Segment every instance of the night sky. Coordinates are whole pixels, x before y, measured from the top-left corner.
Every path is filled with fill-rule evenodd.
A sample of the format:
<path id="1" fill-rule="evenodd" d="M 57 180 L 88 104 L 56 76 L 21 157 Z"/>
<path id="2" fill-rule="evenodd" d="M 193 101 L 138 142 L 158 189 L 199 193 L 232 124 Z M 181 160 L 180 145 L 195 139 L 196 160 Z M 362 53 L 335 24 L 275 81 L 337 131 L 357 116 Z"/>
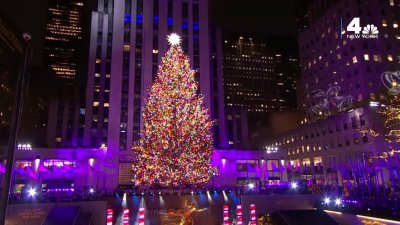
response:
<path id="1" fill-rule="evenodd" d="M 231 0 L 210 0 L 211 4 L 211 20 L 216 24 L 221 26 L 224 30 L 226 34 L 246 34 L 250 33 L 253 38 L 259 37 L 263 38 L 270 35 L 279 36 L 289 36 L 294 37 L 296 33 L 294 10 L 294 0 L 249 0 L 245 1 Z M 29 31 L 32 35 L 32 40 L 35 50 L 33 65 L 40 66 L 42 63 L 43 55 L 44 31 L 46 22 L 47 8 L 47 4 L 49 0 L 4 0 L 0 2 L 1 8 L 21 32 Z"/>

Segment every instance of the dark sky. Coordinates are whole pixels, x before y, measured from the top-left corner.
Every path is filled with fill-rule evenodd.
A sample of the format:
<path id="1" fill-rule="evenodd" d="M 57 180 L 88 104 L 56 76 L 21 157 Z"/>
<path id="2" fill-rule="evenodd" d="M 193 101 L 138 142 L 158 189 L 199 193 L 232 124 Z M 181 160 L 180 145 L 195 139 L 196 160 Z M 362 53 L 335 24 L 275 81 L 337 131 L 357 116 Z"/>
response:
<path id="1" fill-rule="evenodd" d="M 20 32 L 27 32 L 31 33 L 32 37 L 32 43 L 34 47 L 33 65 L 41 65 L 43 57 L 42 55 L 43 51 L 44 36 L 44 32 L 47 15 L 47 6 L 48 0 L 0 0 L 0 6 L 1 10 L 5 13 L 16 26 Z"/>
<path id="2" fill-rule="evenodd" d="M 222 26 L 226 30 L 249 33 L 253 33 L 254 35 L 265 36 L 271 35 L 286 36 L 296 36 L 295 5 L 295 0 L 249 0 L 245 1 L 233 0 L 211 0 L 211 19 L 217 24 Z"/>
<path id="3" fill-rule="evenodd" d="M 211 20 L 225 30 L 230 31 L 224 33 L 233 33 L 245 34 L 250 33 L 256 38 L 256 36 L 263 37 L 270 35 L 287 36 L 295 36 L 296 32 L 294 12 L 294 0 L 249 0 L 245 1 L 233 0 L 209 0 L 211 4 Z M 0 7 L 11 19 L 21 32 L 29 31 L 32 35 L 32 40 L 36 53 L 34 56 L 34 65 L 42 65 L 42 57 L 44 38 L 44 31 L 47 14 L 47 4 L 49 0 L 0 0 Z"/>

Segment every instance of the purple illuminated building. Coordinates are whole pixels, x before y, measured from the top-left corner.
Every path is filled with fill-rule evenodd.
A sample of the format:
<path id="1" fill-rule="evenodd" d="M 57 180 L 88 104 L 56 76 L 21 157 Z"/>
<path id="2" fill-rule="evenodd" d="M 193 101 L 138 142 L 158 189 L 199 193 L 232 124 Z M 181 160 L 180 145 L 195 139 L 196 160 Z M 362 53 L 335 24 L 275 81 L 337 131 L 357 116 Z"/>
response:
<path id="1" fill-rule="evenodd" d="M 318 184 L 340 186 L 346 181 L 359 184 L 367 175 L 360 175 L 360 166 L 388 149 L 381 138 L 374 139 L 369 135 L 363 135 L 357 130 L 379 127 L 382 122 L 378 117 L 376 113 L 380 106 L 379 101 L 385 100 L 388 91 L 381 82 L 381 74 L 388 71 L 397 71 L 400 67 L 400 53 L 398 20 L 400 12 L 397 1 L 341 1 L 312 1 L 303 8 L 299 7 L 299 37 L 300 59 L 302 75 L 298 83 L 298 107 L 303 112 L 304 116 L 298 128 L 269 138 L 264 137 L 264 144 L 258 147 L 267 151 L 271 149 L 278 149 L 277 156 L 285 158 L 290 169 L 288 178 L 315 179 Z M 362 25 L 373 24 L 378 28 L 380 36 L 376 39 L 351 39 L 347 37 L 346 27 L 354 17 L 359 17 Z M 387 166 L 373 176 L 380 186 L 389 181 L 390 170 Z"/>

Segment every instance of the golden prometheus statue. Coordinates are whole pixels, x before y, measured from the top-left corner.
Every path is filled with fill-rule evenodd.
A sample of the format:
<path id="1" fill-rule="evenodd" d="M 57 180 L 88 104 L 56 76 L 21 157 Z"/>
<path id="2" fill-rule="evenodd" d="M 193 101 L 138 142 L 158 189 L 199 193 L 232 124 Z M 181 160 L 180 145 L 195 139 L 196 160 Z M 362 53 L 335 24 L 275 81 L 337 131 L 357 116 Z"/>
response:
<path id="1" fill-rule="evenodd" d="M 192 216 L 193 213 L 198 212 L 202 212 L 207 210 L 206 208 L 204 209 L 197 209 L 194 204 L 195 203 L 192 203 L 188 205 L 186 201 L 185 202 L 184 207 L 183 209 L 173 210 L 169 210 L 165 213 L 162 213 L 162 225 L 192 225 L 194 224 Z"/>

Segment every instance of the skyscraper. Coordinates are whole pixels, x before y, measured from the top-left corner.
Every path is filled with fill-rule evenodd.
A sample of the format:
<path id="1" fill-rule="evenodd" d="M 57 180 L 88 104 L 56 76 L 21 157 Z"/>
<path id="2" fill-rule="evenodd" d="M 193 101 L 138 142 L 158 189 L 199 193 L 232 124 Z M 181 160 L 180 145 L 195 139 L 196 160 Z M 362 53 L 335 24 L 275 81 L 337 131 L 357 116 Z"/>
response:
<path id="1" fill-rule="evenodd" d="M 265 44 L 259 44 L 250 39 L 241 37 L 233 41 L 224 40 L 224 69 L 225 101 L 228 106 L 241 107 L 246 109 L 250 112 L 266 112 L 274 110 L 279 110 L 282 106 L 277 88 L 277 76 L 274 61 L 274 57 Z"/>
<path id="2" fill-rule="evenodd" d="M 48 109 L 47 135 L 46 142 L 48 147 L 76 147 L 78 144 L 78 130 L 80 105 L 79 101 L 81 89 L 79 82 L 82 78 L 85 65 L 82 56 L 86 55 L 85 51 L 84 34 L 85 25 L 84 21 L 85 15 L 85 6 L 82 0 L 49 0 L 48 9 L 48 14 L 46 27 L 45 46 L 45 62 L 47 65 L 47 81 L 51 83 Z"/>
<path id="3" fill-rule="evenodd" d="M 295 53 L 288 53 L 288 50 L 274 47 L 270 44 L 255 41 L 251 38 L 246 38 L 240 37 L 233 40 L 224 40 L 224 62 L 223 71 L 224 69 L 225 101 L 227 106 L 240 107 L 247 109 L 250 112 L 263 112 L 278 111 L 296 108 L 290 98 L 295 97 L 296 87 L 296 80 L 298 73 L 298 61 Z"/>
<path id="4" fill-rule="evenodd" d="M 45 48 L 45 61 L 52 76 L 55 76 L 60 79 L 71 86 L 76 78 L 78 70 L 78 54 L 82 37 L 82 28 L 83 4 L 82 0 L 75 0 L 71 1 L 65 0 L 50 0 L 48 7 L 48 15 L 46 27 Z"/>
<path id="5" fill-rule="evenodd" d="M 128 168 L 123 162 L 130 162 L 131 148 L 139 142 L 141 128 L 143 127 L 142 110 L 147 89 L 151 84 L 156 75 L 161 58 L 167 50 L 168 46 L 166 38 L 168 34 L 174 32 L 179 34 L 182 38 L 182 47 L 189 56 L 192 65 L 198 72 L 196 78 L 199 82 L 199 90 L 205 97 L 204 102 L 206 107 L 210 109 L 215 124 L 214 129 L 219 130 L 217 138 L 221 145 L 225 134 L 221 125 L 225 121 L 223 110 L 213 114 L 213 102 L 219 99 L 212 98 L 213 88 L 213 76 L 217 76 L 211 69 L 211 60 L 212 50 L 216 55 L 217 49 L 211 49 L 211 38 L 208 15 L 208 0 L 200 0 L 185 1 L 179 0 L 131 0 L 121 1 L 99 0 L 97 10 L 92 12 L 86 101 L 84 141 L 84 145 L 95 147 L 106 145 L 109 153 L 115 157 L 113 164 L 119 162 L 120 168 L 119 175 Z M 218 85 L 222 83 L 221 80 L 214 83 Z"/>
<path id="6" fill-rule="evenodd" d="M 255 41 L 251 38 L 240 37 L 235 39 L 226 38 L 223 43 L 224 51 L 223 60 L 224 86 L 225 100 L 227 108 L 228 130 L 230 147 L 239 146 L 245 149 L 248 145 L 250 139 L 252 143 L 258 129 L 269 126 L 272 124 L 268 122 L 272 112 L 288 110 L 292 110 L 296 108 L 296 79 L 298 75 L 298 62 L 296 54 L 287 49 L 279 47 L 274 38 L 270 37 L 270 42 L 274 42 L 274 45 Z M 245 127 L 234 125 L 234 118 L 238 119 L 240 118 L 247 123 L 246 128 L 246 132 L 242 132 Z M 249 118 L 246 118 L 241 110 L 246 110 Z M 290 39 L 282 42 L 292 44 Z M 239 127 L 239 130 L 231 130 Z"/>

